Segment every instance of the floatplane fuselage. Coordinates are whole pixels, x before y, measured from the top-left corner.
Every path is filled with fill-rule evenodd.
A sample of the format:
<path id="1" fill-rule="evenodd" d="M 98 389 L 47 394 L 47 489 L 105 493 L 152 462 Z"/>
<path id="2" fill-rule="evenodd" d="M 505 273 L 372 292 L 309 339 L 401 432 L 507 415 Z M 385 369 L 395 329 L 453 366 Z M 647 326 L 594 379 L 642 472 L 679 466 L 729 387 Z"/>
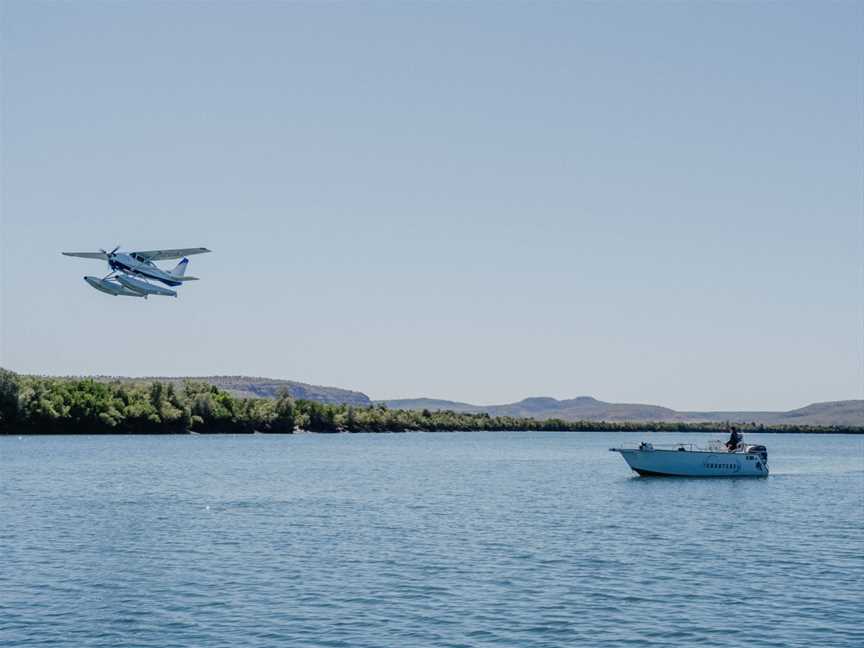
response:
<path id="1" fill-rule="evenodd" d="M 107 261 L 111 272 L 104 277 L 85 276 L 84 280 L 95 289 L 114 296 L 129 296 L 146 298 L 150 295 L 177 296 L 177 292 L 154 283 L 159 282 L 171 288 L 179 286 L 184 282 L 198 279 L 184 274 L 189 263 L 187 256 L 210 252 L 206 247 L 193 248 L 124 252 L 118 252 L 119 246 L 110 252 L 103 250 L 96 252 L 63 252 L 64 255 L 84 258 L 101 259 Z M 182 258 L 171 271 L 164 270 L 153 263 L 157 260 Z"/>

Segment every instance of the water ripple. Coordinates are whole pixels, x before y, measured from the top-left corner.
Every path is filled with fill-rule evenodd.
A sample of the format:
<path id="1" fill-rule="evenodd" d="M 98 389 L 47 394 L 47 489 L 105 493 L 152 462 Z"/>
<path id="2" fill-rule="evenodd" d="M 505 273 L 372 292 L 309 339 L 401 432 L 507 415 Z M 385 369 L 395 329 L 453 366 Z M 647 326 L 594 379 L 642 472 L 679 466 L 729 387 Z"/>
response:
<path id="1" fill-rule="evenodd" d="M 605 450 L 627 435 L 460 434 L 210 437 L 64 437 L 0 439 L 0 547 L 0 644 L 7 646 L 287 646 L 373 648 L 394 646 L 554 648 L 560 646 L 864 646 L 862 587 L 864 580 L 864 447 L 857 437 L 770 436 L 773 476 L 765 480 L 633 479 L 621 459 Z"/>

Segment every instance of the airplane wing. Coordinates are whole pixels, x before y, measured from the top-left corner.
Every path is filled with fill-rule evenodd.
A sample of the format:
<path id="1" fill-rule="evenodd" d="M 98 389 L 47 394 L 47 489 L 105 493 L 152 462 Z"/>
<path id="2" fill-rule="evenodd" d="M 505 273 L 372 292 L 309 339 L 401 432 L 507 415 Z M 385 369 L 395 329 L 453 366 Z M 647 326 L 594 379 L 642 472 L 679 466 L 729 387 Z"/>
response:
<path id="1" fill-rule="evenodd" d="M 103 252 L 62 252 L 62 254 L 68 256 L 85 258 L 94 259 L 98 259 L 107 260 L 107 254 Z"/>
<path id="2" fill-rule="evenodd" d="M 197 248 L 171 249 L 140 251 L 136 251 L 129 253 L 134 257 L 151 261 L 181 258 L 187 256 L 210 252 L 209 248 L 199 247 Z"/>

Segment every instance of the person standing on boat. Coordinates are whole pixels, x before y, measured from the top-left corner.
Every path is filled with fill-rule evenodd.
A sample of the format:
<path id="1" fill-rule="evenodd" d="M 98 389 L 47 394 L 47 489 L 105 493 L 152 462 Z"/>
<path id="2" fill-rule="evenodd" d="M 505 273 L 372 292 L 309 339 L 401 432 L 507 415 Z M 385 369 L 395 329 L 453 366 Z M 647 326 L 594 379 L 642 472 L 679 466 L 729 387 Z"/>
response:
<path id="1" fill-rule="evenodd" d="M 738 431 L 737 427 L 732 427 L 730 437 L 726 444 L 725 444 L 729 452 L 734 452 L 741 441 L 743 437 Z"/>

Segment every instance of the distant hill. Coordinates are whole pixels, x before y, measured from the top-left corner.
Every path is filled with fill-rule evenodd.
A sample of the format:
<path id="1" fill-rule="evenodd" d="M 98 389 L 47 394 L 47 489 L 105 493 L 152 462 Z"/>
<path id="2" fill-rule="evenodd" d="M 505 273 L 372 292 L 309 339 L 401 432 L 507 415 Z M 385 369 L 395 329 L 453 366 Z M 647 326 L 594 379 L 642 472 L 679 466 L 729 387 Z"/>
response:
<path id="1" fill-rule="evenodd" d="M 864 425 L 864 400 L 849 400 L 847 401 L 835 401 L 812 404 L 802 408 L 782 413 L 778 422 L 782 423 L 840 425 Z"/>
<path id="2" fill-rule="evenodd" d="M 146 377 L 136 378 L 109 376 L 99 376 L 94 379 L 105 381 L 119 380 L 126 382 L 140 382 L 159 381 L 179 385 L 186 381 L 202 382 L 213 385 L 238 397 L 247 398 L 277 398 L 282 390 L 286 390 L 296 400 L 308 400 L 331 404 L 348 404 L 358 406 L 368 406 L 372 404 L 368 396 L 360 392 L 333 387 L 313 385 L 295 381 L 258 377 L 236 376 L 170 377 Z"/>
<path id="3" fill-rule="evenodd" d="M 461 402 L 438 399 L 426 398 L 419 398 L 415 399 L 403 399 L 375 401 L 376 404 L 382 404 L 392 409 L 411 410 L 420 410 L 427 409 L 431 411 L 440 411 L 445 410 L 463 413 L 472 413 L 488 411 L 488 407 L 473 405 Z"/>
<path id="4" fill-rule="evenodd" d="M 725 421 L 770 424 L 864 426 L 864 400 L 853 400 L 816 403 L 790 411 L 679 411 L 652 404 L 612 403 L 585 396 L 562 400 L 548 397 L 530 397 L 514 403 L 495 405 L 477 405 L 463 402 L 426 398 L 373 401 L 362 392 L 333 387 L 313 385 L 295 381 L 258 377 L 238 376 L 168 377 L 147 377 L 137 378 L 106 376 L 96 376 L 97 380 L 143 382 L 154 380 L 179 384 L 187 380 L 206 382 L 239 397 L 252 398 L 276 398 L 284 388 L 294 399 L 359 406 L 382 404 L 392 409 L 441 411 L 449 410 L 461 413 L 487 413 L 494 416 L 508 416 L 541 420 L 555 418 L 567 421 L 649 422 L 682 422 L 689 423 Z"/>
<path id="5" fill-rule="evenodd" d="M 565 420 L 591 420 L 622 421 L 640 420 L 663 421 L 681 421 L 681 414 L 670 409 L 652 405 L 607 403 L 591 397 L 583 396 L 572 399 L 560 400 L 548 397 L 537 397 L 527 398 L 515 403 L 496 405 L 482 406 L 459 402 L 433 399 L 403 399 L 380 401 L 388 407 L 395 409 L 410 409 L 449 410 L 467 413 L 485 412 L 491 415 L 534 418 L 538 419 L 559 418 Z"/>
<path id="6" fill-rule="evenodd" d="M 469 413 L 484 412 L 494 416 L 528 417 L 538 419 L 558 418 L 569 421 L 586 420 L 618 422 L 624 421 L 693 422 L 715 421 L 754 422 L 768 424 L 796 424 L 864 426 L 864 400 L 838 401 L 812 404 L 802 408 L 786 412 L 758 411 L 682 412 L 655 405 L 611 403 L 584 396 L 565 400 L 543 397 L 528 398 L 516 403 L 482 406 L 459 402 L 426 398 L 386 400 L 380 402 L 393 409 L 407 409 L 450 410 Z"/>

